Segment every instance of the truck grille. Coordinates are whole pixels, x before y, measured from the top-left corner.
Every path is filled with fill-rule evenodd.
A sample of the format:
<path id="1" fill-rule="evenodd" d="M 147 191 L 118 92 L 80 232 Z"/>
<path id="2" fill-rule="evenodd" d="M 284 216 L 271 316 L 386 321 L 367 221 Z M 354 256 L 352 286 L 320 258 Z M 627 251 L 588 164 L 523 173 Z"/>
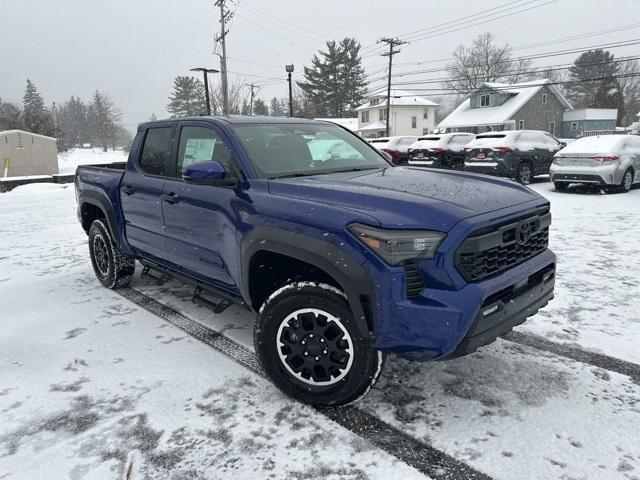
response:
<path id="1" fill-rule="evenodd" d="M 507 221 L 472 233 L 460 246 L 456 251 L 455 258 L 456 268 L 467 282 L 476 282 L 516 266 L 541 253 L 548 248 L 548 238 L 551 215 L 547 208 L 535 214 L 527 217 Z"/>

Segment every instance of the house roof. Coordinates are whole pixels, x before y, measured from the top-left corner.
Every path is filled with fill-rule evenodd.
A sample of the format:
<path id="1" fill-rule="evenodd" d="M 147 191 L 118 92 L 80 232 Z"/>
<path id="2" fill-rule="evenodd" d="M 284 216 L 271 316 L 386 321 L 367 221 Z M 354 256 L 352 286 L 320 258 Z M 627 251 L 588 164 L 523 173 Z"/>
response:
<path id="1" fill-rule="evenodd" d="M 391 89 L 391 106 L 437 106 L 438 104 L 424 97 L 413 94 L 413 93 L 402 90 Z M 369 95 L 369 99 L 374 98 L 379 99 L 379 103 L 371 106 L 370 101 L 363 104 L 356 108 L 355 111 L 364 110 L 370 108 L 378 108 L 386 106 L 386 101 L 387 91 L 385 89 Z"/>
<path id="2" fill-rule="evenodd" d="M 37 137 L 50 140 L 57 141 L 57 139 L 53 137 L 46 136 L 26 131 L 13 129 L 15 130 L 10 130 L 0 131 L 0 136 L 5 136 L 14 134 L 18 134 Z"/>
<path id="3" fill-rule="evenodd" d="M 563 94 L 548 79 L 512 84 L 486 82 L 482 85 L 488 88 L 510 93 L 510 97 L 501 105 L 489 107 L 475 108 L 470 107 L 470 97 L 461 103 L 455 110 L 439 123 L 438 128 L 447 128 L 486 125 L 495 125 L 504 123 L 546 85 L 557 97 L 562 104 L 568 109 L 572 109 L 571 105 Z"/>
<path id="4" fill-rule="evenodd" d="M 358 118 L 314 118 L 317 120 L 329 122 L 337 124 L 346 128 L 354 132 L 358 130 Z"/>
<path id="5" fill-rule="evenodd" d="M 379 120 L 379 121 L 374 122 L 367 125 L 363 127 L 358 129 L 358 131 L 370 131 L 385 130 L 386 128 L 386 123 L 383 121 Z"/>

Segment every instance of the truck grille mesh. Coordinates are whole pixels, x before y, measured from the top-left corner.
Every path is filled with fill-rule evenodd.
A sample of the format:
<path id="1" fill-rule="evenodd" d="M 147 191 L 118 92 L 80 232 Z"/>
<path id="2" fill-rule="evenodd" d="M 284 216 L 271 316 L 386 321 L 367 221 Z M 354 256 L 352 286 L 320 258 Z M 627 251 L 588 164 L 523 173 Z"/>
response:
<path id="1" fill-rule="evenodd" d="M 480 234 L 476 232 L 466 239 L 456 251 L 455 263 L 458 271 L 468 282 L 476 282 L 516 266 L 545 251 L 548 247 L 550 215 L 546 210 L 536 215 L 521 219 L 505 224 L 499 224 L 492 228 L 482 230 Z M 530 235 L 525 241 L 518 241 L 516 229 L 523 224 L 528 224 Z"/>

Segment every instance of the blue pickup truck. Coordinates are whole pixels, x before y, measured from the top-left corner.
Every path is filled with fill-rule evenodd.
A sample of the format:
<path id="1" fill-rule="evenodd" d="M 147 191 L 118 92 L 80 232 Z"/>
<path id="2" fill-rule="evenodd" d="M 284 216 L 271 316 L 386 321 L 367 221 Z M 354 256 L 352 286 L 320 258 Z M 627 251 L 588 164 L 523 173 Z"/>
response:
<path id="1" fill-rule="evenodd" d="M 450 359 L 474 352 L 532 316 L 553 297 L 556 258 L 547 246 L 551 218 L 549 202 L 533 191 L 508 180 L 470 173 L 395 166 L 380 152 L 349 131 L 329 122 L 282 118 L 229 116 L 175 119 L 145 123 L 139 126 L 127 163 L 77 168 L 76 187 L 79 220 L 88 237 L 91 261 L 98 280 L 107 288 L 125 287 L 132 279 L 136 259 L 147 269 L 171 275 L 195 286 L 194 298 L 206 294 L 218 312 L 234 302 L 257 312 L 254 334 L 256 352 L 267 374 L 282 391 L 301 401 L 318 406 L 336 406 L 355 401 L 368 391 L 381 373 L 386 352 L 419 361 Z"/>

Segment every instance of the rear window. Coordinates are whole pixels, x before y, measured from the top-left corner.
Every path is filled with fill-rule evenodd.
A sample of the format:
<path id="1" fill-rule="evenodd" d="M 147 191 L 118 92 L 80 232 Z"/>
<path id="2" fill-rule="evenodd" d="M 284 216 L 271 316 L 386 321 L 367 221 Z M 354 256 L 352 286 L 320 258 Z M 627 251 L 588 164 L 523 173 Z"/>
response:
<path id="1" fill-rule="evenodd" d="M 375 144 L 386 143 L 389 141 L 385 139 L 380 139 L 378 140 L 371 140 L 370 143 Z"/>
<path id="2" fill-rule="evenodd" d="M 441 139 L 441 137 L 437 136 L 430 136 L 426 137 L 422 137 L 418 138 L 418 141 L 437 141 Z"/>
<path id="3" fill-rule="evenodd" d="M 172 127 L 162 127 L 158 128 L 150 128 L 146 135 L 139 163 L 141 169 L 146 173 L 151 175 L 166 176 L 170 169 L 171 151 L 171 137 Z"/>
<path id="4" fill-rule="evenodd" d="M 478 135 L 475 139 L 470 141 L 467 145 L 468 149 L 469 148 L 494 147 L 504 145 L 507 138 L 507 134 L 487 134 L 483 135 Z M 509 140 L 513 140 L 513 138 L 509 138 Z"/>
<path id="5" fill-rule="evenodd" d="M 566 147 L 562 151 L 563 154 L 578 153 L 600 153 L 614 151 L 622 147 L 623 141 L 626 137 L 625 135 L 609 135 L 605 136 L 599 136 L 585 137 L 577 140 Z"/>

